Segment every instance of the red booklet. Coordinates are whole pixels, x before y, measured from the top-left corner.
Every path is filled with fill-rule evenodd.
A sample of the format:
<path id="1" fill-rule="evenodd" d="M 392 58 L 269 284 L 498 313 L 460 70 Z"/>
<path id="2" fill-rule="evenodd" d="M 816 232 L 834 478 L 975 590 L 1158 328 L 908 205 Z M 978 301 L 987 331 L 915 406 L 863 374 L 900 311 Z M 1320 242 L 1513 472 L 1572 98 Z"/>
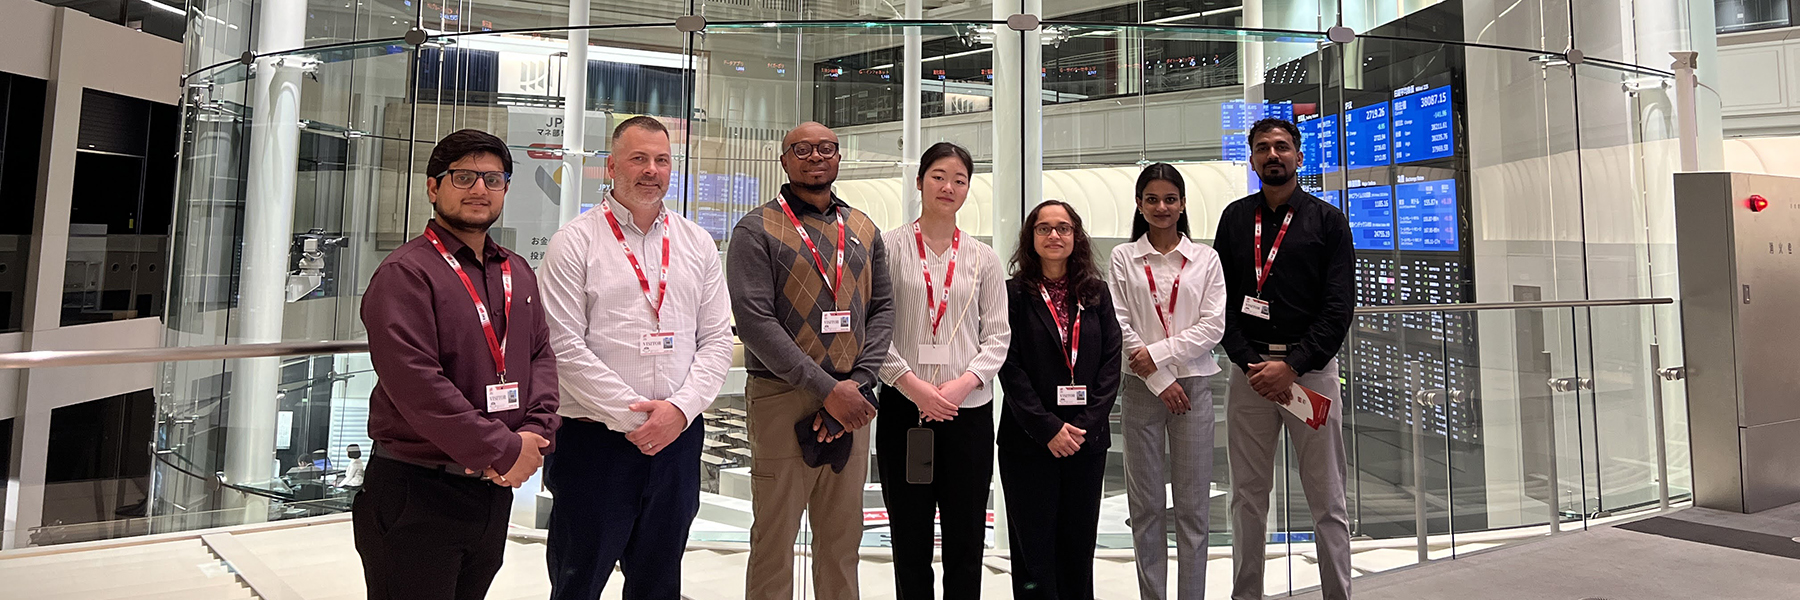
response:
<path id="1" fill-rule="evenodd" d="M 1296 383 L 1291 388 L 1291 400 L 1284 408 L 1293 413 L 1314 429 L 1321 427 L 1326 421 L 1332 400 L 1325 396 Z"/>

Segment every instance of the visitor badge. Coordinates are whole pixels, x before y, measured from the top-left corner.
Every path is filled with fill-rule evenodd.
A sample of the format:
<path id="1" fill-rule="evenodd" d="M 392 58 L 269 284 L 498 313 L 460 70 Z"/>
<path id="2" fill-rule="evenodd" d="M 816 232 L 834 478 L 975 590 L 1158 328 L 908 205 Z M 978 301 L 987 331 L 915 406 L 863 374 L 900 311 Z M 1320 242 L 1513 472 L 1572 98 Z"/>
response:
<path id="1" fill-rule="evenodd" d="M 829 311 L 822 314 L 821 331 L 826 334 L 839 333 L 846 333 L 851 331 L 851 311 Z"/>
<path id="2" fill-rule="evenodd" d="M 640 339 L 640 356 L 668 355 L 673 353 L 675 338 L 673 332 L 656 332 L 643 334 Z"/>
<path id="3" fill-rule="evenodd" d="M 1088 400 L 1086 386 L 1076 385 L 1070 385 L 1057 387 L 1057 406 L 1087 406 Z"/>
<path id="4" fill-rule="evenodd" d="M 919 347 L 919 363 L 922 365 L 948 365 L 950 361 L 949 345 L 945 344 L 921 344 Z"/>
<path id="5" fill-rule="evenodd" d="M 1243 313 L 1251 316 L 1266 320 L 1270 319 L 1270 305 L 1267 301 L 1254 297 L 1246 296 L 1243 301 L 1242 310 Z"/>
<path id="6" fill-rule="evenodd" d="M 520 409 L 519 382 L 493 384 L 486 387 L 487 411 L 491 413 Z"/>

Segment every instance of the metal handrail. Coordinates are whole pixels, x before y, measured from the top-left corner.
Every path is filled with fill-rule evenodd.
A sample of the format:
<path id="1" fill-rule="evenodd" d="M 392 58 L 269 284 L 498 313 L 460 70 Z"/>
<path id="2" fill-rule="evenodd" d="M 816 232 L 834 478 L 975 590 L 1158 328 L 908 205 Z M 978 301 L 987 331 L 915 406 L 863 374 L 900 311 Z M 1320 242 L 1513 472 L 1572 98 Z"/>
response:
<path id="1" fill-rule="evenodd" d="M 361 340 L 339 341 L 233 344 L 189 347 L 145 348 L 113 350 L 59 350 L 0 353 L 0 369 L 19 369 L 211 360 L 317 355 L 368 352 L 368 342 Z"/>
<path id="2" fill-rule="evenodd" d="M 254 358 L 356 353 L 369 352 L 368 342 L 361 340 L 238 344 L 185 347 L 63 351 L 59 350 L 0 353 L 0 369 L 19 369 Z M 1435 312 L 1471 312 L 1476 311 L 1606 307 L 1673 304 L 1672 298 L 1638 298 L 1630 299 L 1432 304 L 1357 307 L 1354 314 L 1366 315 Z"/>
<path id="3" fill-rule="evenodd" d="M 1354 311 L 1356 315 L 1390 314 L 1432 312 L 1469 312 L 1491 310 L 1515 310 L 1606 307 L 1653 305 L 1665 305 L 1674 303 L 1673 298 L 1638 298 L 1630 299 L 1501 302 L 1479 303 L 1424 304 L 1371 306 L 1357 307 Z"/>

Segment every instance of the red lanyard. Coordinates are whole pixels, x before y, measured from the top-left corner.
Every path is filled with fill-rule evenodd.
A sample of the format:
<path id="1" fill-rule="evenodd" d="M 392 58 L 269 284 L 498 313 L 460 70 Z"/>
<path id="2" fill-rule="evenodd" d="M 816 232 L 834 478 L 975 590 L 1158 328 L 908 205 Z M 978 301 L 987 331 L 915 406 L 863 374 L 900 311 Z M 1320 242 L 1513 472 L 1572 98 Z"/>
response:
<path id="1" fill-rule="evenodd" d="M 659 270 L 659 285 L 655 300 L 651 302 L 651 293 L 648 279 L 634 253 L 626 241 L 623 230 L 612 210 L 610 201 L 602 201 L 603 211 L 611 229 L 629 261 L 638 279 L 642 291 L 651 307 L 660 329 L 660 309 L 667 294 L 667 275 L 670 259 L 670 221 L 667 211 L 663 215 L 663 228 L 661 246 L 661 264 Z"/>
<path id="2" fill-rule="evenodd" d="M 947 312 L 951 285 L 960 244 L 960 228 L 953 235 L 948 265 L 944 278 L 942 295 L 934 310 L 931 299 L 936 295 L 931 279 L 926 252 L 926 245 L 919 222 L 915 221 L 912 226 L 918 248 L 926 289 L 925 295 L 928 318 L 931 324 L 931 334 L 935 340 L 942 319 Z"/>
<path id="3" fill-rule="evenodd" d="M 506 382 L 505 343 L 497 334 L 490 320 L 488 310 L 468 275 L 461 268 L 459 262 L 444 246 L 438 235 L 432 229 L 426 229 L 425 235 L 452 269 L 459 277 L 474 304 L 496 367 L 496 372 L 501 384 Z M 502 261 L 501 267 L 503 290 L 503 313 L 511 325 L 510 312 L 513 292 L 510 259 Z"/>
<path id="4" fill-rule="evenodd" d="M 823 279 L 828 277 L 824 260 L 800 220 L 791 209 L 784 195 L 778 195 L 777 200 L 786 215 L 790 220 L 794 227 L 813 255 L 814 261 Z M 834 302 L 837 298 L 836 290 L 841 281 L 844 264 L 844 247 L 846 240 L 845 224 L 841 210 L 834 210 L 837 216 L 836 277 L 826 282 L 833 296 Z"/>
<path id="5" fill-rule="evenodd" d="M 1253 253 L 1255 260 L 1255 273 L 1257 278 L 1256 295 L 1259 299 L 1264 285 L 1270 273 L 1280 247 L 1285 237 L 1294 215 L 1294 211 L 1290 206 L 1271 248 L 1268 253 L 1266 263 L 1261 250 L 1262 228 L 1261 207 L 1257 207 L 1255 214 L 1255 229 Z"/>
<path id="6" fill-rule="evenodd" d="M 1068 347 L 1065 357 L 1065 363 L 1071 373 L 1071 382 L 1073 382 L 1075 371 L 1074 367 L 1078 360 L 1081 322 L 1081 315 L 1084 307 L 1078 306 L 1072 327 L 1065 318 L 1056 308 L 1045 288 L 1040 283 L 1040 293 L 1058 328 L 1058 333 L 1062 340 Z"/>
<path id="7" fill-rule="evenodd" d="M 1189 260 L 1184 256 L 1181 265 L 1178 269 L 1171 284 L 1171 293 L 1168 304 L 1167 315 L 1161 302 L 1157 300 L 1157 288 L 1150 268 L 1148 256 L 1143 258 L 1143 265 L 1147 280 L 1151 298 L 1165 332 L 1165 337 L 1173 337 L 1169 325 L 1169 319 L 1173 317 L 1178 296 L 1180 279 L 1183 271 Z"/>

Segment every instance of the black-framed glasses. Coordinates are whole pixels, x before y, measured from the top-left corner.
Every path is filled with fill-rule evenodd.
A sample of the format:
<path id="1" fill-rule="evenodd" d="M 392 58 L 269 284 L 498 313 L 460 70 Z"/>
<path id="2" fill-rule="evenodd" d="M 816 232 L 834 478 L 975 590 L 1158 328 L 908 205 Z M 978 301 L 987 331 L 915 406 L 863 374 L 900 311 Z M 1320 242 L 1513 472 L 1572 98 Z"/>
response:
<path id="1" fill-rule="evenodd" d="M 830 158 L 837 155 L 839 148 L 839 142 L 821 142 L 817 144 L 806 142 L 798 142 L 788 146 L 788 151 L 798 158 L 806 158 L 815 153 L 822 158 Z"/>
<path id="2" fill-rule="evenodd" d="M 439 176 L 440 181 L 448 180 L 452 186 L 458 189 L 472 189 L 478 179 L 482 181 L 488 190 L 497 191 L 503 191 L 507 189 L 510 179 L 510 174 L 503 171 L 478 171 L 462 169 L 451 169 Z"/>
<path id="3" fill-rule="evenodd" d="M 1073 235 L 1074 231 L 1073 226 L 1066 224 L 1055 225 L 1039 224 L 1034 227 L 1034 232 L 1037 237 L 1048 237 L 1053 233 L 1063 237 L 1069 237 Z"/>

